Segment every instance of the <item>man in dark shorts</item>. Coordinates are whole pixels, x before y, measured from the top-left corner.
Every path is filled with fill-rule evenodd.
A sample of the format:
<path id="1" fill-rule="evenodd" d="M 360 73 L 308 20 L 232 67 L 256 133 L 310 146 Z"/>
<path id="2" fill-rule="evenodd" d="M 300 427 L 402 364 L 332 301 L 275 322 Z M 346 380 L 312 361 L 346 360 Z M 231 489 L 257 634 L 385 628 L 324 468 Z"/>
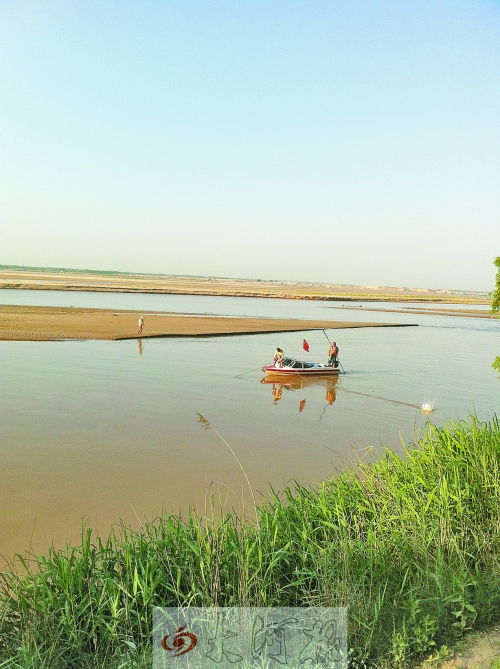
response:
<path id="1" fill-rule="evenodd" d="M 332 343 L 329 348 L 328 355 L 329 355 L 328 364 L 329 366 L 337 368 L 339 364 L 338 359 L 339 348 L 337 347 L 336 342 L 332 342 Z"/>

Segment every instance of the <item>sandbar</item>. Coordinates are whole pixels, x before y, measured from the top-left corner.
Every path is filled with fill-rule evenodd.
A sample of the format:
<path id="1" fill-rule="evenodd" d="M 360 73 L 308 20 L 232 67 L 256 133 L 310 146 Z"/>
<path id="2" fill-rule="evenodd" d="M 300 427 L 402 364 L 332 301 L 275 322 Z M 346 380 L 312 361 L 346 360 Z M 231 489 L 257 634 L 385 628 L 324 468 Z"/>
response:
<path id="1" fill-rule="evenodd" d="M 432 303 L 491 304 L 491 299 L 488 294 L 475 292 L 383 286 L 368 286 L 269 280 L 177 276 L 67 270 L 58 270 L 11 269 L 0 265 L 0 289 L 79 291 L 222 296 L 273 298 L 303 300 L 384 301 Z"/>
<path id="2" fill-rule="evenodd" d="M 400 309 L 387 309 L 376 307 L 369 307 L 355 306 L 349 307 L 343 306 L 327 307 L 332 308 L 355 311 L 370 312 L 395 313 L 402 313 L 412 315 L 424 315 L 445 316 L 469 318 L 494 319 L 498 319 L 498 316 L 487 310 L 471 309 L 465 309 L 457 307 L 453 309 L 448 308 L 404 307 Z"/>
<path id="3" fill-rule="evenodd" d="M 45 341 L 69 339 L 96 340 L 117 340 L 160 337 L 196 337 L 240 335 L 330 329 L 373 327 L 400 327 L 400 324 L 354 322 L 318 320 L 228 317 L 214 315 L 150 312 L 64 307 L 48 307 L 5 305 L 0 305 L 0 340 L 29 341 Z M 145 322 L 142 335 L 137 333 L 139 316 L 143 316 Z"/>

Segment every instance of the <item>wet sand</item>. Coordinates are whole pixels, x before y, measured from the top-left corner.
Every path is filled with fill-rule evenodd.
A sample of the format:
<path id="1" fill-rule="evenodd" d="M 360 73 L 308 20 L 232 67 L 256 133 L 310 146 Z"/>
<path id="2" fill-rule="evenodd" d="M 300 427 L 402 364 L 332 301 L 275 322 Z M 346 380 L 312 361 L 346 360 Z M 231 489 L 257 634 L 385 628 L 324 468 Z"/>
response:
<path id="1" fill-rule="evenodd" d="M 302 331 L 310 330 L 370 327 L 399 327 L 399 324 L 332 321 L 324 320 L 281 319 L 228 317 L 194 314 L 148 313 L 136 311 L 122 311 L 118 310 L 0 305 L 0 340 L 37 341 L 71 339 L 116 340 L 143 338 L 177 336 L 215 336 Z M 139 316 L 143 315 L 145 322 L 142 335 L 137 333 Z"/>
<path id="2" fill-rule="evenodd" d="M 379 301 L 448 303 L 490 304 L 491 300 L 487 294 L 482 293 L 383 286 L 362 286 L 284 281 L 277 281 L 198 277 L 151 275 L 144 274 L 75 272 L 70 270 L 64 272 L 0 269 L 0 289 L 30 289 L 70 291 L 83 291 L 226 296 L 239 297 L 257 297 L 310 300 Z"/>

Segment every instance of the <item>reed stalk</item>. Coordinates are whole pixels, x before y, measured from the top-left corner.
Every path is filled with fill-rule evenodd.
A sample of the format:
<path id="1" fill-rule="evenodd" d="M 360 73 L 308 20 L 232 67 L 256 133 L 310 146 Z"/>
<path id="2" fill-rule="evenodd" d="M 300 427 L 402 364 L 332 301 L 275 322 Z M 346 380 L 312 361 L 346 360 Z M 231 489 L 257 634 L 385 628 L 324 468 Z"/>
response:
<path id="1" fill-rule="evenodd" d="M 59 550 L 52 549 L 44 556 L 18 557 L 16 568 L 0 575 L 0 669 L 122 667 L 150 667 L 151 606 L 349 606 L 349 642 L 351 667 L 406 667 L 439 648 L 456 643 L 468 631 L 500 621 L 500 426 L 497 419 L 483 423 L 473 415 L 469 420 L 432 428 L 399 457 L 387 451 L 378 463 L 362 465 L 314 488 L 297 484 L 272 495 L 256 509 L 258 523 L 224 512 L 202 519 L 192 512 L 183 518 L 165 514 L 135 530 L 125 527 L 104 539 L 84 528 L 79 546 Z"/>

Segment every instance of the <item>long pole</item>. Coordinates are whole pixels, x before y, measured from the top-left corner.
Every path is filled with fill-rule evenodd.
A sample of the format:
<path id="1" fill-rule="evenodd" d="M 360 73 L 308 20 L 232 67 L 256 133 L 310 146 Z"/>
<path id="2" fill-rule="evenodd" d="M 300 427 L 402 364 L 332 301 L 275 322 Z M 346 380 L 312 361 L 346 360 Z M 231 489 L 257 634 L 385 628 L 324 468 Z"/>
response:
<path id="1" fill-rule="evenodd" d="M 331 341 L 329 340 L 328 335 L 327 335 L 325 330 L 323 329 L 322 331 L 324 332 L 325 336 L 330 344 L 331 346 Z"/>
<path id="2" fill-rule="evenodd" d="M 337 358 L 337 359 L 342 370 L 344 375 L 345 375 L 345 371 L 339 358 Z M 330 344 L 331 346 L 332 344 L 330 340 L 329 341 L 328 335 L 327 335 L 325 330 L 323 329 L 325 336 Z"/>

